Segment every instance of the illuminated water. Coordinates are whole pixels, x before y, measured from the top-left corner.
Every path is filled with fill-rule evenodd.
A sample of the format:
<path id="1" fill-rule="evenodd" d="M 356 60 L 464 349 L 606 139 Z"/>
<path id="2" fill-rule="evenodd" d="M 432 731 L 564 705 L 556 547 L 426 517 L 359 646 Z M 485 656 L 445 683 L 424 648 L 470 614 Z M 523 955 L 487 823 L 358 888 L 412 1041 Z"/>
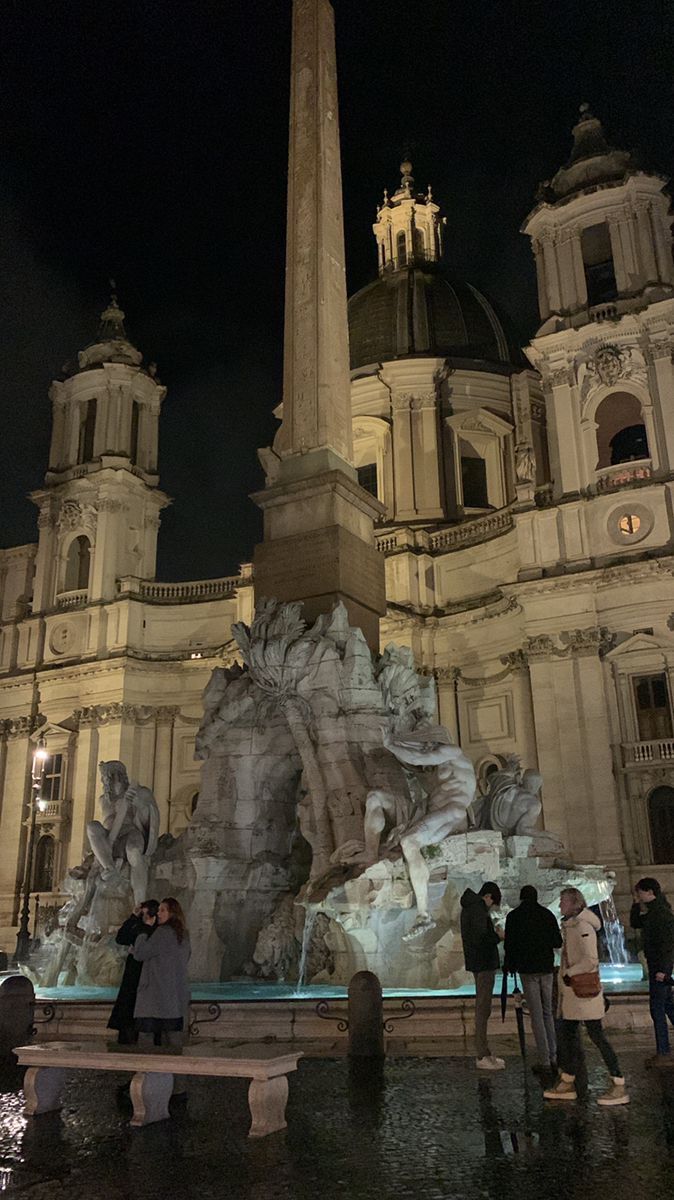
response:
<path id="1" fill-rule="evenodd" d="M 242 981 L 192 983 L 192 1001 L 257 1002 L 291 1002 L 312 1001 L 347 998 L 347 989 L 343 986 L 275 983 Z M 643 979 L 642 966 L 638 963 L 622 964 L 602 964 L 600 969 L 602 981 L 608 993 L 623 992 L 647 992 L 647 984 Z M 38 999 L 66 1001 L 113 1001 L 117 993 L 117 989 L 97 987 L 54 987 L 37 989 Z M 472 996 L 475 989 L 471 983 L 455 989 L 419 989 L 383 988 L 384 998 L 424 997 L 434 998 Z M 494 993 L 501 994 L 501 975 L 497 975 Z M 512 990 L 512 980 L 508 988 Z"/>

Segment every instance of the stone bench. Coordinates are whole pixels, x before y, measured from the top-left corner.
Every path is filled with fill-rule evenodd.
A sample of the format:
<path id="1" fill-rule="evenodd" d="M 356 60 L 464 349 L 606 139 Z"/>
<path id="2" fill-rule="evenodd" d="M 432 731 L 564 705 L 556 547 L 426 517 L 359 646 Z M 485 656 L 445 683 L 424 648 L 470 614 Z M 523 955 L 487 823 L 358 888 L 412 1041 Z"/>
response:
<path id="1" fill-rule="evenodd" d="M 140 1127 L 169 1117 L 168 1103 L 173 1091 L 174 1075 L 243 1077 L 251 1080 L 247 1095 L 252 1119 L 249 1137 L 261 1137 L 286 1127 L 285 1112 L 288 1090 L 288 1073 L 296 1070 L 301 1051 L 280 1053 L 273 1045 L 246 1045 L 235 1048 L 200 1046 L 189 1047 L 181 1054 L 166 1053 L 161 1050 L 123 1050 L 108 1048 L 100 1043 L 48 1042 L 39 1044 L 19 1046 L 14 1049 L 20 1065 L 28 1067 L 24 1080 L 25 1114 L 30 1116 L 59 1110 L 67 1069 L 119 1071 L 133 1071 L 130 1092 L 133 1107 L 132 1126 Z"/>

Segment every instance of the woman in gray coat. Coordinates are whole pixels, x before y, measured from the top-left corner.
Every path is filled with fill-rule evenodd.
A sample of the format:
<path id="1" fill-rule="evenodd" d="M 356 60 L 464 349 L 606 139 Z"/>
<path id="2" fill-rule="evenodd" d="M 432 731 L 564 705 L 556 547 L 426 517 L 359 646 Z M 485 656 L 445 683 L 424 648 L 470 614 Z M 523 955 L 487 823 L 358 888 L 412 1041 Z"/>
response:
<path id="1" fill-rule="evenodd" d="M 133 956 L 142 966 L 134 1013 L 135 1022 L 139 1033 L 139 1046 L 146 1046 L 154 1041 L 154 1035 L 158 1034 L 162 1044 L 180 1050 L 187 1030 L 187 1015 L 189 1011 L 190 993 L 187 969 L 190 955 L 190 945 L 183 912 L 177 900 L 171 897 L 160 901 L 157 917 L 157 926 L 151 938 L 144 934 L 139 935 L 132 950 Z"/>

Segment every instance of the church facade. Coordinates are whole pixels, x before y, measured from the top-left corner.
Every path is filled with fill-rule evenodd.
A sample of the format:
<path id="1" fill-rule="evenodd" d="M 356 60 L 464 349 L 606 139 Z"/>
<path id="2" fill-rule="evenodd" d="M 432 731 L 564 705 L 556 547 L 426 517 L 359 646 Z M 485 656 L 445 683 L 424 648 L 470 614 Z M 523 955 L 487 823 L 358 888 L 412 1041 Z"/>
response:
<path id="1" fill-rule="evenodd" d="M 380 204 L 374 228 L 379 277 L 349 300 L 354 458 L 360 483 L 385 507 L 375 540 L 386 561 L 387 612 L 380 641 L 412 645 L 418 665 L 437 679 L 439 716 L 475 763 L 481 787 L 509 753 L 543 773 L 543 821 L 582 862 L 601 862 L 617 871 L 619 905 L 625 908 L 632 880 L 651 872 L 674 887 L 674 733 L 671 698 L 674 681 L 674 281 L 669 204 L 662 177 L 638 169 L 628 154 L 609 146 L 600 122 L 584 107 L 575 128 L 571 158 L 542 189 L 522 232 L 531 239 L 537 275 L 541 326 L 523 353 L 495 305 L 468 283 L 453 277 L 443 263 L 444 220 L 431 192 L 417 192 L 410 163 L 403 163 L 400 186 Z M 155 581 L 156 542 L 161 510 L 169 501 L 158 487 L 158 425 L 164 389 L 125 334 L 124 316 L 114 298 L 102 316 L 98 339 L 52 389 L 53 433 L 45 487 L 33 495 L 38 509 L 38 543 L 0 551 L 0 937 L 12 949 L 30 834 L 32 756 L 38 737 L 45 737 L 48 754 L 36 822 L 31 888 L 45 906 L 57 901 L 58 880 L 84 853 L 86 824 L 94 815 L 99 760 L 118 758 L 158 797 L 163 832 L 179 833 L 190 819 L 200 782 L 192 747 L 210 669 L 234 658 L 229 626 L 252 613 L 252 569 L 245 565 L 237 577 L 174 584 Z"/>

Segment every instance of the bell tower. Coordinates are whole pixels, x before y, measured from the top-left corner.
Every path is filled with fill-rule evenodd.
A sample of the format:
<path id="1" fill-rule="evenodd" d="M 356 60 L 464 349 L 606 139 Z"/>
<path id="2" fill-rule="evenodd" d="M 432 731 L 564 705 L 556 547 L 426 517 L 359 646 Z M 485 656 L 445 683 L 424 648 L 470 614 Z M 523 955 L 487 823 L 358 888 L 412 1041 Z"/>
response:
<path id="1" fill-rule="evenodd" d="M 531 239 L 536 262 L 541 325 L 526 354 L 542 376 L 546 400 L 554 501 L 612 495 L 627 488 L 639 488 L 639 508 L 610 517 L 600 540 L 627 547 L 637 543 L 670 541 L 670 521 L 650 485 L 674 476 L 674 268 L 667 180 L 654 172 L 641 169 L 631 154 L 609 144 L 600 121 L 582 104 L 569 160 L 540 188 L 536 205 L 522 228 Z M 585 539 L 581 558 L 590 559 L 596 548 Z"/>
<path id="2" fill-rule="evenodd" d="M 377 207 L 377 219 L 373 226 L 378 248 L 379 273 L 383 274 L 388 271 L 440 260 L 443 254 L 443 235 L 446 218 L 439 218 L 440 208 L 433 200 L 432 191 L 429 185 L 426 193 L 415 193 L 412 165 L 408 160 L 400 163 L 401 177 L 400 187 L 390 196 L 385 189 L 382 204 Z"/>
<path id="3" fill-rule="evenodd" d="M 126 332 L 123 314 L 114 292 L 101 317 L 96 340 L 79 353 L 76 364 L 66 367 L 63 380 L 53 382 L 50 391 L 53 413 L 51 447 L 45 487 L 31 496 L 39 508 L 39 535 L 33 608 L 37 612 L 114 599 L 117 579 L 126 574 L 153 579 L 156 567 L 156 547 L 160 511 L 170 501 L 158 488 L 158 422 L 166 389 L 158 382 L 154 366 L 144 368 L 142 354 L 133 346 Z"/>

